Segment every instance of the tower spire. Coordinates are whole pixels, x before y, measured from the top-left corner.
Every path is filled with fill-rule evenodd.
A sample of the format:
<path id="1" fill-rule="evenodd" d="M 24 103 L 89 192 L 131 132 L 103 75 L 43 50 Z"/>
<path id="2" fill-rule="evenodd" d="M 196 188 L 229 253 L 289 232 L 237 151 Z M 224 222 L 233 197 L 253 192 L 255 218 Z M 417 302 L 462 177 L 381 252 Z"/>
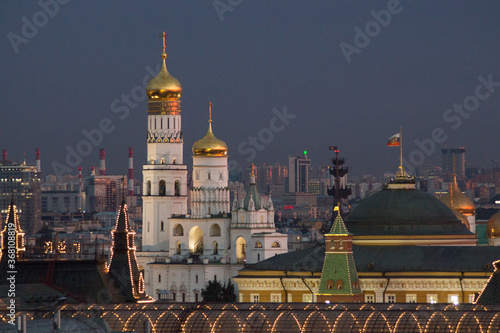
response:
<path id="1" fill-rule="evenodd" d="M 162 37 L 163 41 L 163 46 L 162 59 L 166 59 L 167 56 L 166 51 L 166 37 L 168 37 L 168 35 L 164 32 L 158 37 Z"/>
<path id="2" fill-rule="evenodd" d="M 208 103 L 209 111 L 209 123 L 213 122 L 212 121 L 211 116 L 212 118 L 212 108 L 213 104 L 210 102 Z"/>

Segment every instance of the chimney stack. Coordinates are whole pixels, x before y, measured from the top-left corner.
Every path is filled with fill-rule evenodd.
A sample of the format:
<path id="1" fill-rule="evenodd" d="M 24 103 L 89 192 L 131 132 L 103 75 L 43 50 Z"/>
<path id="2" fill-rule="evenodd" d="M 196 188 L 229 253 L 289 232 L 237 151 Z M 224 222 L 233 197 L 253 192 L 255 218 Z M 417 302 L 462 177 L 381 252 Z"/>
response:
<path id="1" fill-rule="evenodd" d="M 99 175 L 106 175 L 105 164 L 105 154 L 106 154 L 104 149 L 100 149 L 100 154 L 99 152 L 100 158 L 100 166 Z"/>
<path id="2" fill-rule="evenodd" d="M 128 175 L 128 194 L 129 196 L 133 196 L 134 194 L 133 181 L 133 148 L 131 147 L 129 147 L 129 156 Z"/>

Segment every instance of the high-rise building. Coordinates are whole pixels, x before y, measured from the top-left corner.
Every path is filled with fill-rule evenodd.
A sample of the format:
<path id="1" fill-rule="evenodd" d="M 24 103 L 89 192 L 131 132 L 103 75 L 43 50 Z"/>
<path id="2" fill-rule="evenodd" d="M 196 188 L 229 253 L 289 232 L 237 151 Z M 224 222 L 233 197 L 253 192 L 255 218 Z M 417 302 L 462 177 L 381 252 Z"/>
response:
<path id="1" fill-rule="evenodd" d="M 0 160 L 0 210 L 5 216 L 8 211 L 12 198 L 17 205 L 21 227 L 25 231 L 27 235 L 32 235 L 38 231 L 42 226 L 41 215 L 41 181 L 36 166 L 29 166 L 24 163 L 18 163 L 7 160 Z"/>
<path id="2" fill-rule="evenodd" d="M 127 190 L 127 178 L 122 175 L 95 175 L 94 173 L 87 178 L 86 191 L 86 209 L 88 213 L 101 212 L 115 212 L 119 210 L 121 205 L 122 200 Z"/>
<path id="3" fill-rule="evenodd" d="M 465 147 L 446 147 L 441 150 L 442 152 L 442 172 L 445 174 L 451 174 L 456 173 L 457 177 L 461 179 L 465 177 L 466 164 L 465 157 Z"/>
<path id="4" fill-rule="evenodd" d="M 307 158 L 307 156 L 302 157 L 298 156 L 289 156 L 289 166 L 288 170 L 289 180 L 288 192 L 292 193 L 299 192 L 304 193 L 308 193 L 308 187 L 309 177 L 308 173 L 309 171 L 309 167 L 311 164 L 311 160 Z"/>

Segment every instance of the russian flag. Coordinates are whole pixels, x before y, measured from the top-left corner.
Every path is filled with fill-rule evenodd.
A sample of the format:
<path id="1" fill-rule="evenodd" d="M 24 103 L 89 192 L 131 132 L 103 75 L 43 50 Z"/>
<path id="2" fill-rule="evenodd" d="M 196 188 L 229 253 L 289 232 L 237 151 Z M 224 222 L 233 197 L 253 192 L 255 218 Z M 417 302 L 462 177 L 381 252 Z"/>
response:
<path id="1" fill-rule="evenodd" d="M 398 134 L 395 134 L 391 137 L 390 138 L 387 143 L 387 146 L 400 146 L 400 133 L 396 133 Z"/>

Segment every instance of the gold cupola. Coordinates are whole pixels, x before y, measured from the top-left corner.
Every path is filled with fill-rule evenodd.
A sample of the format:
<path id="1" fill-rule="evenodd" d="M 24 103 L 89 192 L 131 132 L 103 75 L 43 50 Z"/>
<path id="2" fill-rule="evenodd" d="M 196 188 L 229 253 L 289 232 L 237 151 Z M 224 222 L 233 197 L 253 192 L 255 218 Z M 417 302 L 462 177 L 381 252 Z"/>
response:
<path id="1" fill-rule="evenodd" d="M 212 131 L 211 108 L 213 105 L 210 101 L 209 106 L 209 127 L 207 132 L 205 136 L 201 139 L 195 142 L 192 148 L 193 156 L 216 156 L 218 157 L 223 156 L 227 156 L 228 149 L 227 144 L 223 141 L 216 138 Z"/>
<path id="2" fill-rule="evenodd" d="M 159 37 L 163 37 L 163 51 L 161 55 L 163 62 L 162 67 L 158 75 L 151 79 L 148 83 L 146 87 L 146 92 L 149 100 L 154 101 L 171 101 L 180 100 L 182 93 L 182 87 L 179 81 L 169 73 L 166 67 L 166 59 L 167 55 L 165 51 L 165 39 L 166 35 L 164 31 L 163 34 Z"/>
<path id="3" fill-rule="evenodd" d="M 467 196 L 461 192 L 459 188 L 457 183 L 456 174 L 454 176 L 453 183 L 451 184 L 449 192 L 440 199 L 444 203 L 450 208 L 454 209 L 466 216 L 475 215 L 475 206 L 472 200 Z"/>

